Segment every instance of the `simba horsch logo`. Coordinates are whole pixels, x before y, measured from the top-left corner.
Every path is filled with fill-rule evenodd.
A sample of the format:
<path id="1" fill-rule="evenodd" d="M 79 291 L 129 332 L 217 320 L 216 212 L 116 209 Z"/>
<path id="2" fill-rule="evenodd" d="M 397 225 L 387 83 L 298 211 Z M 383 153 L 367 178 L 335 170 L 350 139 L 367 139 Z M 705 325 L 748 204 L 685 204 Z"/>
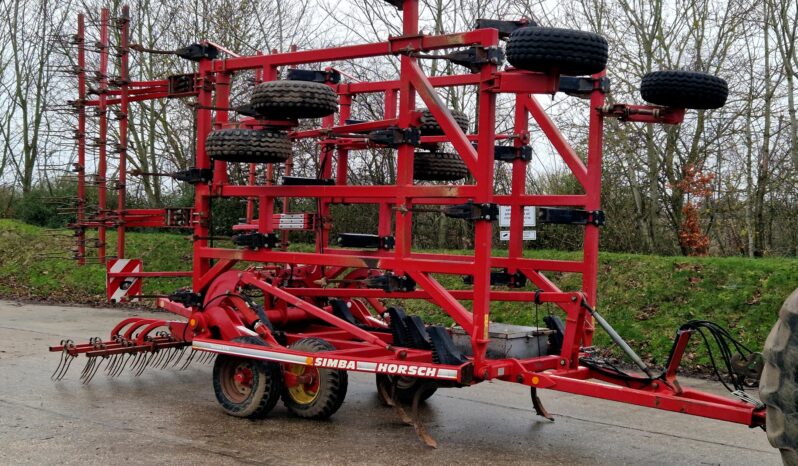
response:
<path id="1" fill-rule="evenodd" d="M 356 361 L 331 358 L 315 357 L 313 366 L 346 370 L 364 370 L 395 375 L 400 375 L 426 377 L 434 377 L 438 376 L 438 369 L 433 367 L 426 367 L 402 364 L 384 363 L 370 364 L 368 368 L 359 365 Z"/>

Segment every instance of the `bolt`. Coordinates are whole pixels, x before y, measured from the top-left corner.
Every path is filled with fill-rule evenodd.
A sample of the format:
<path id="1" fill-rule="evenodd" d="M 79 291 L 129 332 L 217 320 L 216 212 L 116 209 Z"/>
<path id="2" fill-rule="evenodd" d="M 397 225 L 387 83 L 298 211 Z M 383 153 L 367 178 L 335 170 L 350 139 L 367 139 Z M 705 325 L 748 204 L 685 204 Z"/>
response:
<path id="1" fill-rule="evenodd" d="M 566 364 L 566 360 L 565 359 L 561 359 L 560 361 L 560 365 L 563 366 L 567 365 Z"/>
<path id="2" fill-rule="evenodd" d="M 404 360 L 407 356 L 407 352 L 405 350 L 401 350 L 398 355 L 399 359 L 400 359 Z"/>

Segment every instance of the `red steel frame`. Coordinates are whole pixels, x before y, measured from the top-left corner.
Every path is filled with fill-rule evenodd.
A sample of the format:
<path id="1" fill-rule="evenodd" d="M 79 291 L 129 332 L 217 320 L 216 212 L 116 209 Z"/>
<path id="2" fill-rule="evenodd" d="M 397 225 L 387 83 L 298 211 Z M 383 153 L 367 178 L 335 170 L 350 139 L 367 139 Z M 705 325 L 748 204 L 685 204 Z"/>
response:
<path id="1" fill-rule="evenodd" d="M 199 60 L 196 78 L 197 118 L 196 168 L 214 170 L 212 182 L 197 184 L 191 222 L 194 235 L 192 289 L 204 298 L 203 306 L 188 307 L 167 299 L 158 299 L 158 306 L 189 319 L 194 349 L 294 364 L 372 372 L 413 375 L 468 384 L 494 379 L 756 426 L 764 425 L 764 411 L 737 400 L 680 387 L 675 381 L 676 366 L 668 368 L 668 376 L 650 383 L 622 381 L 580 365 L 583 348 L 591 346 L 594 326 L 585 304 L 596 307 L 599 226 L 585 225 L 582 261 L 528 259 L 522 255 L 523 206 L 568 206 L 593 211 L 600 209 L 603 120 L 607 117 L 646 123 L 680 124 L 685 110 L 643 106 L 605 105 L 605 93 L 598 83 L 604 72 L 594 75 L 594 88 L 589 96 L 588 150 L 584 162 L 533 96 L 558 92 L 560 76 L 511 69 L 500 72 L 495 64 L 483 64 L 476 74 L 426 77 L 413 53 L 476 45 L 493 48 L 499 45 L 498 30 L 486 29 L 436 36 L 418 34 L 418 0 L 403 0 L 403 35 L 380 42 L 316 50 Z M 231 78 L 235 73 L 254 69 L 258 82 L 278 79 L 280 67 L 334 62 L 375 56 L 398 56 L 401 62 L 399 77 L 390 81 L 329 84 L 339 95 L 338 124 L 332 116 L 323 119 L 321 128 L 289 132 L 291 139 L 318 139 L 321 178 L 335 178 L 335 185 L 314 186 L 272 185 L 273 166 L 267 166 L 267 184 L 256 184 L 256 164 L 251 165 L 247 185 L 230 185 L 225 161 L 212 162 L 205 150 L 205 138 L 213 129 L 235 124 L 253 127 L 270 123 L 249 119 L 231 123 L 228 114 Z M 422 137 L 422 142 L 450 142 L 467 166 L 474 182 L 464 185 L 413 185 L 413 145 L 399 145 L 396 185 L 362 186 L 347 183 L 348 152 L 369 146 L 362 132 L 394 126 L 409 128 L 418 125 L 417 96 L 436 117 L 445 135 Z M 367 330 L 336 317 L 324 303 L 325 298 L 347 299 L 360 322 L 374 326 L 385 325 L 369 315 L 368 306 L 383 310 L 378 298 L 425 299 L 436 304 L 470 335 L 474 356 L 461 366 L 434 365 L 430 351 L 395 347 L 389 333 Z M 309 253 L 267 248 L 256 250 L 212 247 L 208 241 L 211 198 L 238 197 L 248 201 L 246 228 L 269 234 L 275 231 L 275 199 L 283 199 L 283 213 L 287 213 L 289 198 L 318 198 L 316 252 Z M 451 205 L 469 202 L 512 206 L 508 256 L 492 256 L 492 221 L 474 220 L 474 252 L 470 255 L 435 254 L 412 251 L 412 207 L 422 205 Z M 526 359 L 490 359 L 486 356 L 491 301 L 554 303 L 567 315 L 562 353 Z M 495 195 L 493 146 L 498 139 L 510 139 L 517 148 L 528 142 L 530 117 L 549 140 L 581 186 L 583 194 L 555 195 L 526 193 L 525 175 L 528 161 L 513 160 L 511 194 Z M 378 235 L 395 235 L 394 251 L 357 250 L 328 247 L 330 206 L 334 204 L 375 204 L 379 206 Z M 299 352 L 277 342 L 239 291 L 246 286 L 262 290 L 266 315 L 274 325 L 293 324 L 285 335 L 289 343 L 312 335 L 331 341 L 337 350 L 315 354 Z M 436 93 L 435 87 L 474 86 L 478 89 L 478 134 L 464 134 Z M 318 280 L 366 276 L 377 269 L 411 277 L 421 289 L 387 294 L 384 290 L 353 287 L 319 287 Z M 125 105 L 129 101 L 169 97 L 162 80 L 111 89 L 85 105 Z M 368 93 L 384 94 L 385 120 L 347 125 L 354 96 Z M 497 268 L 526 275 L 538 291 L 492 291 L 489 272 Z M 500 93 L 515 95 L 514 126 L 511 134 L 495 134 L 496 98 Z M 583 275 L 581 290 L 563 292 L 544 273 L 571 272 Z M 472 290 L 447 290 L 431 274 L 472 275 Z M 268 347 L 231 342 L 234 338 L 254 333 L 266 340 Z M 239 262 L 262 264 L 242 271 L 232 269 Z M 117 216 L 131 215 L 120 199 Z M 672 361 L 678 366 L 684 343 Z M 472 301 L 471 312 L 460 301 Z"/>

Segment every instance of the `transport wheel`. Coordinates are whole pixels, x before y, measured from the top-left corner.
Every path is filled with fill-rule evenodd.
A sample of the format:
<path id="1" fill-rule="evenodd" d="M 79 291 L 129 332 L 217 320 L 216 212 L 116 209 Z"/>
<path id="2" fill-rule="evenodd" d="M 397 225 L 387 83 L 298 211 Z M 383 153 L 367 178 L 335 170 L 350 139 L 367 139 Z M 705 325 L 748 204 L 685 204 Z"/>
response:
<path id="1" fill-rule="evenodd" d="M 340 408 L 346 395 L 348 382 L 348 374 L 345 370 L 325 369 L 318 369 L 314 367 L 295 364 L 284 364 L 284 386 L 282 394 L 282 398 L 285 405 L 290 411 L 299 417 L 313 419 L 327 419 Z M 305 338 L 294 343 L 291 348 L 299 351 L 312 352 L 330 351 L 335 349 L 330 343 L 318 338 Z"/>
<path id="2" fill-rule="evenodd" d="M 771 331 L 764 345 L 763 355 L 765 363 L 759 386 L 760 399 L 766 404 L 766 427 L 768 440 L 776 448 L 780 449 L 784 464 L 788 466 L 798 466 L 798 290 L 795 290 L 786 300 L 780 310 L 779 319 Z"/>
<path id="3" fill-rule="evenodd" d="M 383 393 L 391 394 L 393 390 L 396 398 L 402 402 L 408 404 L 412 403 L 415 395 L 418 390 L 422 391 L 419 401 L 424 401 L 430 398 L 437 390 L 437 385 L 433 382 L 420 378 L 404 376 L 390 376 L 383 374 L 377 374 L 376 379 L 378 396 L 383 405 L 390 405 L 389 401 L 384 398 Z"/>
<path id="4" fill-rule="evenodd" d="M 284 133 L 266 130 L 230 128 L 211 131 L 206 140 L 206 151 L 212 159 L 230 162 L 261 163 L 282 163 L 291 156 L 291 142 Z"/>
<path id="5" fill-rule="evenodd" d="M 414 156 L 414 179 L 420 181 L 457 181 L 466 178 L 469 173 L 468 168 L 458 154 L 437 152 L 416 152 Z"/>
<path id="6" fill-rule="evenodd" d="M 265 117 L 277 119 L 313 118 L 325 117 L 334 113 L 338 110 L 337 94 L 330 87 L 322 83 L 288 80 L 279 80 L 259 84 L 254 88 L 250 102 L 251 107 Z"/>
<path id="7" fill-rule="evenodd" d="M 226 413 L 233 416 L 247 418 L 263 418 L 276 406 L 281 385 L 280 376 L 280 364 L 220 354 L 216 358 L 213 371 L 213 385 L 216 398 Z M 264 341 L 256 337 L 246 336 L 233 339 L 234 342 L 265 346 Z"/>
<path id="8" fill-rule="evenodd" d="M 423 110 L 417 110 L 422 112 L 422 115 L 420 119 L 421 125 L 419 128 L 421 135 L 442 135 L 445 133 L 433 115 L 427 108 Z M 466 113 L 451 109 L 450 111 L 455 120 L 464 133 L 467 133 L 469 129 L 469 119 Z"/>
<path id="9" fill-rule="evenodd" d="M 685 71 L 657 71 L 646 74 L 643 78 L 640 89 L 641 97 L 646 101 L 653 104 L 680 108 L 701 109 L 715 109 L 725 106 L 728 94 L 728 86 L 726 81 L 721 78 L 704 73 Z"/>
<path id="10" fill-rule="evenodd" d="M 509 36 L 506 52 L 508 62 L 513 66 L 520 69 L 539 72 L 554 72 L 566 75 L 587 75 L 601 72 L 606 66 L 608 55 L 608 43 L 602 36 L 588 32 L 568 29 L 541 27 L 525 27 L 513 31 Z"/>

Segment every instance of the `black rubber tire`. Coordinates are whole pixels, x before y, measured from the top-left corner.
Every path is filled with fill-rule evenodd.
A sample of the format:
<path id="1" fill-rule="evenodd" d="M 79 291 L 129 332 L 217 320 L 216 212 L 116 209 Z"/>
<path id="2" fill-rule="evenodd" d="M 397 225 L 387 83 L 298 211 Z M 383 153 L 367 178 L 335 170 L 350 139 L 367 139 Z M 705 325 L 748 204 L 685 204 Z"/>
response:
<path id="1" fill-rule="evenodd" d="M 328 116 L 336 112 L 338 108 L 338 101 L 336 93 L 327 85 L 320 83 L 306 81 L 278 80 L 263 83 L 256 85 L 253 91 L 250 102 L 251 107 L 265 118 L 280 119 L 317 118 Z"/>
<path id="2" fill-rule="evenodd" d="M 423 110 L 417 110 L 422 112 L 422 115 L 420 119 L 421 125 L 418 129 L 422 135 L 443 135 L 444 132 L 430 110 L 425 109 Z M 469 118 L 466 113 L 451 109 L 450 111 L 455 120 L 464 133 L 468 133 L 469 129 Z"/>
<path id="3" fill-rule="evenodd" d="M 458 181 L 466 178 L 469 174 L 468 168 L 461 158 L 458 154 L 435 152 L 416 152 L 414 156 L 414 179 L 418 181 Z"/>
<path id="4" fill-rule="evenodd" d="M 296 402 L 289 393 L 288 389 L 284 387 L 282 391 L 283 402 L 287 409 L 299 417 L 310 419 L 326 419 L 333 415 L 342 405 L 346 395 L 348 384 L 348 375 L 345 370 L 325 369 L 317 369 L 319 376 L 318 394 L 314 400 L 309 403 L 304 404 Z M 291 348 L 299 351 L 312 352 L 330 351 L 336 349 L 328 342 L 319 338 L 305 338 L 294 343 Z"/>
<path id="5" fill-rule="evenodd" d="M 211 159 L 232 162 L 259 163 L 281 163 L 287 160 L 291 155 L 291 143 L 286 134 L 274 131 L 237 128 L 226 128 L 212 131 L 206 139 L 206 151 Z"/>
<path id="6" fill-rule="evenodd" d="M 281 366 L 276 363 L 220 354 L 216 358 L 213 371 L 213 386 L 216 397 L 222 408 L 226 413 L 232 416 L 246 418 L 263 418 L 275 407 L 280 395 L 280 390 L 283 385 L 281 379 Z M 242 364 L 247 365 L 252 372 L 252 388 L 245 398 L 236 400 L 230 392 L 231 386 L 228 380 L 229 371 Z M 233 339 L 234 342 L 265 346 L 265 342 L 257 337 L 245 336 Z"/>
<path id="7" fill-rule="evenodd" d="M 407 404 L 412 403 L 417 390 L 422 389 L 423 391 L 419 400 L 424 401 L 430 398 L 437 390 L 438 386 L 433 382 L 427 379 L 403 376 L 391 376 L 383 374 L 377 374 L 376 379 L 378 397 L 383 405 L 389 406 L 388 400 L 383 399 L 383 392 L 380 388 L 382 386 L 387 394 L 391 394 L 392 390 L 395 390 L 394 395 L 400 402 Z"/>
<path id="8" fill-rule="evenodd" d="M 771 444 L 781 451 L 784 464 L 788 466 L 798 466 L 798 288 L 785 301 L 779 313 L 779 319 L 771 331 L 764 345 L 763 355 L 765 363 L 759 386 L 760 398 L 767 406 L 766 419 L 767 437 Z"/>
<path id="9" fill-rule="evenodd" d="M 568 29 L 541 27 L 525 27 L 512 32 L 509 37 L 506 52 L 508 62 L 514 67 L 525 70 L 548 73 L 552 72 L 561 74 L 574 76 L 595 74 L 605 69 L 608 57 L 608 43 L 602 36 L 588 32 Z"/>
<path id="10" fill-rule="evenodd" d="M 715 109 L 725 106 L 728 94 L 728 86 L 726 81 L 721 78 L 704 73 L 685 71 L 658 71 L 645 74 L 643 78 L 640 89 L 641 97 L 646 101 L 653 104 L 678 108 L 701 109 Z"/>

